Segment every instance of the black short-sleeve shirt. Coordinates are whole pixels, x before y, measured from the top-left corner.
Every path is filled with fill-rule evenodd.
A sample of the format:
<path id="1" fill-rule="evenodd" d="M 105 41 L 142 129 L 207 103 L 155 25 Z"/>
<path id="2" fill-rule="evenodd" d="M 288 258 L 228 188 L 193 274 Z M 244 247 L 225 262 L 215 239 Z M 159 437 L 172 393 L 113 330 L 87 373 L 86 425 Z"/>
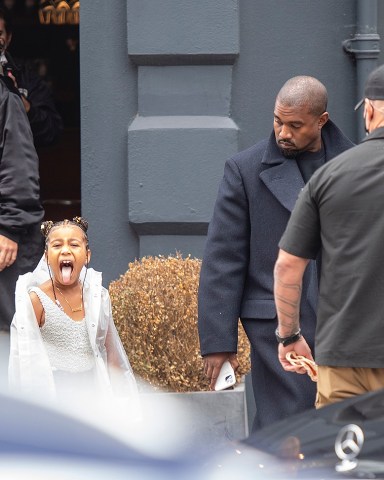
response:
<path id="1" fill-rule="evenodd" d="M 316 335 L 316 360 L 320 365 L 379 368 L 384 367 L 384 128 L 380 128 L 367 137 L 361 144 L 341 154 L 316 172 L 300 194 L 284 234 L 279 244 L 280 248 L 296 256 L 314 259 L 321 249 L 322 261 Z"/>

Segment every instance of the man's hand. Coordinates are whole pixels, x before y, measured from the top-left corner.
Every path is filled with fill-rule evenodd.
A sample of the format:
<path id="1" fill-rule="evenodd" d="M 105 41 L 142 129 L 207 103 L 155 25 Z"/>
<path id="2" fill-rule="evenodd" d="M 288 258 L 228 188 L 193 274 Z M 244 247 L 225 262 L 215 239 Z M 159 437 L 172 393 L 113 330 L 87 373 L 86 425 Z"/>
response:
<path id="1" fill-rule="evenodd" d="M 239 366 L 239 364 L 236 353 L 224 352 L 206 355 L 203 359 L 204 363 L 204 372 L 207 377 L 210 381 L 210 389 L 214 391 L 215 384 L 221 368 L 224 362 L 228 360 L 231 364 L 235 372 Z"/>
<path id="2" fill-rule="evenodd" d="M 18 244 L 4 236 L 0 235 L 0 271 L 4 270 L 7 267 L 11 266 L 15 262 L 17 255 L 18 248 Z"/>
<path id="3" fill-rule="evenodd" d="M 29 113 L 31 106 L 30 102 L 28 101 L 24 95 L 21 95 L 21 99 L 23 103 L 26 113 Z M 16 79 L 12 73 L 10 72 L 7 73 L 8 77 L 11 78 L 14 84 L 15 88 L 19 90 Z"/>
<path id="4" fill-rule="evenodd" d="M 278 350 L 278 357 L 281 364 L 284 370 L 301 374 L 307 373 L 304 367 L 296 366 L 292 365 L 286 358 L 286 354 L 291 351 L 295 351 L 297 355 L 301 355 L 313 361 L 314 360 L 310 349 L 304 337 L 301 337 L 298 341 L 286 347 L 279 343 Z"/>

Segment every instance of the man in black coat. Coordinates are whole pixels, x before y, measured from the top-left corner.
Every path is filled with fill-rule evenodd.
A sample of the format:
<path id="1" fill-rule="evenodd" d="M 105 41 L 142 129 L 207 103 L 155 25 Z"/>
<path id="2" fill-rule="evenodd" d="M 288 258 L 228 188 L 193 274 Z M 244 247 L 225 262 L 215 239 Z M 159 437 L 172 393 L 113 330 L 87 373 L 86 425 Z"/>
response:
<path id="1" fill-rule="evenodd" d="M 44 215 L 40 201 L 38 157 L 34 146 L 32 133 L 22 101 L 19 95 L 11 89 L 4 76 L 0 75 L 0 331 L 8 332 L 15 309 L 15 287 L 18 276 L 32 270 L 37 264 L 43 253 L 43 243 L 39 228 Z"/>
<path id="2" fill-rule="evenodd" d="M 274 338 L 277 320 L 273 294 L 273 270 L 278 250 L 278 244 L 300 191 L 316 169 L 353 145 L 329 118 L 327 111 L 327 92 L 323 84 L 313 77 L 299 76 L 288 80 L 277 95 L 274 112 L 274 131 L 269 138 L 236 155 L 227 161 L 209 229 L 200 277 L 198 321 L 201 353 L 204 358 L 204 368 L 212 389 L 224 360 L 229 360 L 234 368 L 238 367 L 237 353 L 238 321 L 240 317 L 251 344 L 252 381 L 256 405 L 255 429 L 314 406 L 316 389 L 308 376 L 286 375 L 277 358 L 277 343 Z M 313 346 L 316 318 L 315 313 L 318 283 L 318 266 L 314 260 L 308 268 L 304 279 L 301 307 L 301 327 L 307 341 Z"/>

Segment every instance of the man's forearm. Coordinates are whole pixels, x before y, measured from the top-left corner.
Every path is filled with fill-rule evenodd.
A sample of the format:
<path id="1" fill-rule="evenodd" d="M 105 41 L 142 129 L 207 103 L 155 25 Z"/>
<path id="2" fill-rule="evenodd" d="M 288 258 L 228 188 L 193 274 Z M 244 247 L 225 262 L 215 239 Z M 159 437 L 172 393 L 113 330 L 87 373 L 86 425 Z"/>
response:
<path id="1" fill-rule="evenodd" d="M 274 269 L 274 293 L 277 312 L 278 324 L 278 332 L 281 337 L 288 337 L 298 332 L 300 328 L 300 304 L 302 292 L 302 283 L 303 275 L 309 260 L 288 254 L 287 252 L 280 250 L 279 256 Z"/>
<path id="2" fill-rule="evenodd" d="M 278 275 L 275 279 L 275 302 L 277 311 L 278 323 L 278 329 L 280 336 L 287 337 L 297 332 L 300 328 L 300 323 L 299 319 L 300 311 L 300 303 L 302 290 L 301 283 L 285 283 Z"/>

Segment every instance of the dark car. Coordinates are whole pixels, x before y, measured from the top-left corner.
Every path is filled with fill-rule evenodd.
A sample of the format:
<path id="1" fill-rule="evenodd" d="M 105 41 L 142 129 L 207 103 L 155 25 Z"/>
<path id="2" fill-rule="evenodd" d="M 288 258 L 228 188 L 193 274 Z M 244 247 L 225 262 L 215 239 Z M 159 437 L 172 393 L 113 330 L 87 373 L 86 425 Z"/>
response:
<path id="1" fill-rule="evenodd" d="M 384 389 L 351 398 L 317 410 L 313 409 L 291 417 L 252 434 L 248 438 L 219 457 L 216 463 L 220 463 L 220 470 L 225 471 L 242 472 L 242 478 L 267 479 L 350 479 L 354 478 L 365 479 L 384 479 Z M 262 459 L 261 452 L 265 455 Z"/>
<path id="2" fill-rule="evenodd" d="M 384 389 L 379 391 L 352 398 L 318 410 L 313 409 L 291 417 L 252 434 L 246 440 L 229 442 L 229 447 L 212 454 L 212 445 L 206 445 L 202 439 L 197 448 L 181 455 L 176 452 L 176 444 L 164 455 L 159 456 L 147 449 L 138 441 L 124 441 L 109 429 L 59 410 L 0 393 L 0 477 L 8 480 L 61 478 L 59 480 L 98 479 L 180 479 L 219 480 L 239 478 L 256 480 L 321 479 L 384 479 Z M 154 443 L 161 446 L 167 443 L 167 433 L 160 434 L 152 419 L 149 434 Z M 175 409 L 172 405 L 171 415 L 167 421 L 169 434 L 180 422 L 175 414 Z M 129 438 L 138 440 L 144 424 L 137 423 Z M 79 411 L 81 397 L 74 399 Z"/>
<path id="3" fill-rule="evenodd" d="M 112 429 L 100 422 L 91 422 L 90 417 L 81 419 L 82 415 L 73 415 L 45 402 L 38 403 L 0 392 L 0 478 L 8 480 L 49 480 L 53 479 L 64 480 L 93 480 L 162 479 L 166 480 L 183 478 L 190 479 L 200 478 L 198 461 L 170 451 L 168 455 L 156 455 L 146 452 L 138 442 L 124 441 L 121 435 L 115 435 Z M 82 404 L 83 398 L 79 395 L 73 397 L 73 403 L 77 411 L 83 412 L 93 406 Z M 145 423 L 131 424 L 132 431 L 130 438 L 140 437 L 140 429 L 145 428 Z M 158 444 L 166 443 L 166 438 L 154 438 Z M 125 428 L 122 422 L 121 429 Z M 152 432 L 156 434 L 155 427 Z"/>

